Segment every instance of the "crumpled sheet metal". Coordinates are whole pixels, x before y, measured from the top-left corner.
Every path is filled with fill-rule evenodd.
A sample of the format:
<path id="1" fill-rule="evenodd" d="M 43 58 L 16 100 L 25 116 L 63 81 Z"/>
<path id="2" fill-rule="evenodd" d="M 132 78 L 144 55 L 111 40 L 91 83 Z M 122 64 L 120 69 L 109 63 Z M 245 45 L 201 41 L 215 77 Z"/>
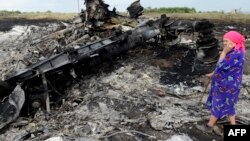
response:
<path id="1" fill-rule="evenodd" d="M 25 100 L 25 95 L 23 89 L 18 85 L 17 85 L 13 92 L 10 94 L 6 102 L 2 103 L 1 102 L 0 111 L 0 129 L 1 129 L 5 126 L 11 122 L 13 122 L 19 116 L 20 112 Z"/>

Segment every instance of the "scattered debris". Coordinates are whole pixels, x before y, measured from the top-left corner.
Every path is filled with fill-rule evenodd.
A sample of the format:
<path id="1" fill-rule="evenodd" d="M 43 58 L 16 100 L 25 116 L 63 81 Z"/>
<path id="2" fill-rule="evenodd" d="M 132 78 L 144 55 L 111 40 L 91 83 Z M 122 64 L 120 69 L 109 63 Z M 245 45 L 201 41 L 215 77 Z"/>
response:
<path id="1" fill-rule="evenodd" d="M 62 23 L 52 24 L 48 27 L 30 26 L 16 27 L 9 33 L 0 33 L 1 37 L 6 37 L 0 39 L 0 51 L 1 79 L 0 86 L 1 98 L 0 107 L 1 130 L 0 140 L 6 138 L 13 140 L 78 140 L 176 140 L 193 140 L 186 135 L 176 135 L 176 130 L 184 128 L 187 123 L 199 122 L 209 115 L 208 111 L 200 111 L 201 107 L 197 106 L 204 90 L 204 80 L 200 80 L 200 76 L 211 70 L 219 54 L 219 42 L 214 36 L 213 30 L 214 25 L 206 20 L 173 20 L 165 15 L 155 20 L 148 20 L 138 19 L 144 9 L 137 0 L 128 7 L 129 17 L 119 15 L 115 9 L 108 11 L 108 5 L 101 0 L 85 0 L 86 10 L 81 12 L 79 18 L 72 23 Z M 238 106 L 240 107 L 239 113 L 242 118 L 241 123 L 249 122 L 249 110 L 242 107 L 248 107 L 249 103 L 246 99 L 250 97 L 247 91 L 250 82 L 247 78 L 242 85 L 246 88 L 242 92 L 241 99 Z M 19 114 L 29 119 L 17 118 Z M 15 121 L 9 127 L 5 125 Z"/>
<path id="2" fill-rule="evenodd" d="M 191 138 L 186 135 L 175 135 L 170 138 L 170 139 L 164 141 L 193 141 Z"/>
<path id="3" fill-rule="evenodd" d="M 129 13 L 129 17 L 132 18 L 137 18 L 142 15 L 143 12 L 143 8 L 140 4 L 140 0 L 137 0 L 131 4 L 127 9 Z"/>

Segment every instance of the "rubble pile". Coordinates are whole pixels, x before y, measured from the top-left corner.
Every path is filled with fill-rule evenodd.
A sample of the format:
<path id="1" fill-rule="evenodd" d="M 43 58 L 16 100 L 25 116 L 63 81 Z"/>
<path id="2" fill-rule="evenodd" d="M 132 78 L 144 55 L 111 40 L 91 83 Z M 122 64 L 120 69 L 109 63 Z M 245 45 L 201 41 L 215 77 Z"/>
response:
<path id="1" fill-rule="evenodd" d="M 9 126 L 6 132 L 0 135 L 1 138 L 7 138 L 11 140 L 28 138 L 30 140 L 43 140 L 58 137 L 64 140 L 76 139 L 83 140 L 104 140 L 105 138 L 109 140 L 125 140 L 129 139 L 134 140 L 168 140 L 173 135 L 172 139 L 181 138 L 175 135 L 179 129 L 187 123 L 195 123 L 206 118 L 210 113 L 198 106 L 198 101 L 204 88 L 203 86 L 199 85 L 195 87 L 190 87 L 182 85 L 163 85 L 160 81 L 162 70 L 156 66 L 152 66 L 151 62 L 154 57 L 149 57 L 144 54 L 133 54 L 132 51 L 127 59 L 118 60 L 110 70 L 106 71 L 101 71 L 95 75 L 86 76 L 70 87 L 66 92 L 67 97 L 62 105 L 56 109 L 49 115 L 44 114 L 40 110 L 31 118 L 25 119 L 21 118 Z M 239 114 L 245 121 L 249 121 L 249 110 L 246 108 L 249 103 L 250 96 L 244 88 L 238 106 Z M 245 75 L 244 84 L 249 86 L 249 77 Z M 172 87 L 177 87 L 174 91 L 169 91 Z M 194 81 L 202 81 L 201 77 Z M 152 55 L 155 50 L 151 50 Z"/>
<path id="2" fill-rule="evenodd" d="M 200 102 L 205 103 L 206 95 L 204 95 L 208 80 L 203 75 L 211 71 L 218 56 L 218 47 L 219 41 L 214 37 L 212 29 L 213 25 L 207 21 L 199 21 L 183 20 L 171 21 L 163 14 L 159 20 L 145 20 L 141 21 L 136 18 L 142 14 L 143 8 L 137 0 L 128 8 L 131 18 L 122 16 L 116 13 L 116 8 L 109 12 L 108 5 L 101 0 L 85 1 L 87 10 L 81 12 L 79 19 L 71 23 L 52 23 L 47 27 L 32 25 L 28 26 L 16 26 L 9 32 L 0 32 L 0 79 L 6 81 L 0 81 L 1 86 L 0 119 L 0 140 L 27 140 L 36 141 L 40 140 L 55 141 L 77 140 L 90 141 L 120 141 L 124 140 L 143 141 L 160 140 L 164 141 L 181 140 L 189 141 L 202 139 L 217 140 L 221 138 L 215 135 L 195 134 L 197 130 L 194 125 L 207 119 L 209 113 Z M 243 85 L 238 106 L 238 124 L 250 124 L 249 99 L 250 76 L 247 72 L 243 78 Z M 15 89 L 11 92 L 4 92 L 5 88 L 8 90 Z M 247 58 L 250 53 L 248 49 Z M 227 121 L 219 121 L 225 123 Z"/>
<path id="3" fill-rule="evenodd" d="M 60 29 L 60 25 L 56 24 L 49 24 L 51 25 L 45 27 L 41 27 L 33 25 L 27 26 L 14 26 L 11 30 L 11 31 L 4 33 L 5 32 L 0 32 L 1 37 L 0 42 L 1 49 L 0 51 L 1 61 L 0 59 L 1 68 L 0 72 L 1 74 L 1 78 L 3 79 L 12 72 L 16 70 L 23 69 L 30 65 L 31 64 L 38 62 L 40 60 L 44 59 L 47 54 L 47 56 L 52 55 L 44 48 L 52 47 L 52 45 L 57 46 L 56 42 L 52 43 L 48 43 L 47 46 L 32 46 L 31 44 L 34 40 L 57 30 Z"/>

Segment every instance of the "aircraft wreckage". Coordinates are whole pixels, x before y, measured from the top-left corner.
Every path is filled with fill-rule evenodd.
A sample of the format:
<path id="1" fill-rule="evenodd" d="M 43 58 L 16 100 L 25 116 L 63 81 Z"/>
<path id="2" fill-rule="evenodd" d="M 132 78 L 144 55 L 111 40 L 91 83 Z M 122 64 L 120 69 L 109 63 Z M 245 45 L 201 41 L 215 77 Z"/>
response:
<path id="1" fill-rule="evenodd" d="M 86 10 L 81 12 L 78 22 L 83 30 L 82 38 L 85 33 L 96 32 L 103 33 L 106 37 L 86 45 L 80 44 L 75 45 L 65 43 L 67 47 L 63 51 L 34 64 L 28 65 L 30 66 L 23 70 L 17 70 L 15 74 L 10 74 L 5 80 L 0 82 L 0 129 L 15 119 L 21 113 L 25 115 L 32 115 L 37 109 L 41 108 L 46 112 L 50 112 L 50 105 L 51 101 L 58 101 L 58 97 L 62 95 L 66 85 L 65 82 L 73 79 L 75 75 L 80 76 L 88 72 L 93 67 L 102 62 L 108 62 L 114 59 L 121 54 L 125 53 L 129 50 L 143 46 L 148 42 L 173 47 L 183 47 L 188 48 L 191 53 L 193 53 L 193 63 L 195 69 L 198 63 L 204 65 L 215 62 L 218 55 L 218 41 L 213 34 L 213 24 L 206 20 L 173 20 L 164 15 L 155 20 L 144 20 L 138 23 L 139 17 L 143 13 L 143 8 L 138 1 L 134 2 L 126 9 L 130 12 L 128 17 L 117 14 L 115 7 L 112 11 L 108 10 L 108 5 L 101 0 L 85 0 Z M 121 20 L 128 21 L 125 25 L 131 25 L 133 29 L 125 31 L 121 29 L 122 26 L 107 28 L 118 21 L 123 21 Z M 44 40 L 50 37 L 46 36 L 33 42 L 35 44 Z M 183 42 L 181 38 L 187 36 L 193 40 L 188 40 L 188 42 Z M 58 34 L 65 33 L 66 29 L 58 32 L 52 34 Z"/>

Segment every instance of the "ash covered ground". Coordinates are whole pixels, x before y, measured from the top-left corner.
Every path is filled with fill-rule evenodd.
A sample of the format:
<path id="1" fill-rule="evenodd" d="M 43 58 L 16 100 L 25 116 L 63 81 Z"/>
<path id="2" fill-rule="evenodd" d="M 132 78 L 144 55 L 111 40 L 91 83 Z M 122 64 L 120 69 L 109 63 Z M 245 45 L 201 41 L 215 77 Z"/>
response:
<path id="1" fill-rule="evenodd" d="M 202 72 L 192 72 L 191 66 L 186 62 L 181 60 L 186 51 L 185 49 L 168 49 L 160 47 L 150 46 L 132 50 L 110 63 L 105 63 L 101 65 L 90 74 L 73 80 L 68 85 L 65 89 L 65 94 L 63 102 L 60 106 L 52 106 L 52 110 L 50 114 L 45 114 L 39 111 L 32 117 L 21 117 L 0 131 L 0 140 L 30 140 L 34 141 L 39 140 L 66 140 L 89 141 L 157 141 L 201 141 L 222 140 L 222 137 L 214 134 L 205 134 L 195 128 L 195 125 L 205 121 L 209 117 L 209 113 L 203 106 L 199 106 L 199 101 L 203 94 L 207 80 L 203 75 L 212 70 L 208 69 Z M 60 45 L 52 40 L 39 44 L 39 46 L 31 45 L 33 41 L 58 30 L 61 29 L 61 25 L 52 23 L 47 26 L 28 25 L 24 26 L 14 26 L 10 31 L 0 32 L 0 55 L 1 79 L 3 79 L 14 70 L 21 69 L 60 51 Z M 243 122 L 250 122 L 250 96 L 249 92 L 250 80 L 249 70 L 250 54 L 248 49 L 246 60 L 245 73 L 239 101 L 237 105 L 238 117 Z M 89 38 L 94 41 L 97 37 Z M 207 95 L 202 99 L 205 102 Z M 219 34 L 224 31 L 218 31 Z"/>

